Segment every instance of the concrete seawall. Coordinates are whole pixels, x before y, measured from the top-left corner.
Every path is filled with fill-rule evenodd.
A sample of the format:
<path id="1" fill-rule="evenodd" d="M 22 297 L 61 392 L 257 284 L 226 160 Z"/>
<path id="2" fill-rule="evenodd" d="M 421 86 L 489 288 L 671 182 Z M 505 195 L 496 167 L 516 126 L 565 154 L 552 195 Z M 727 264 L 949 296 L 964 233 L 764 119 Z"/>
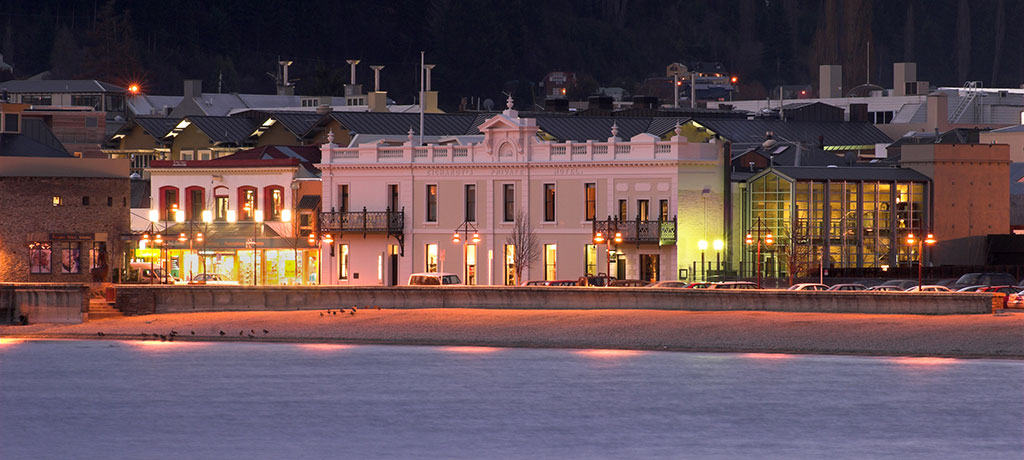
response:
<path id="1" fill-rule="evenodd" d="M 994 300 L 1003 303 L 990 294 L 960 293 L 837 292 L 749 290 L 697 290 L 634 288 L 516 287 L 414 287 L 410 286 L 378 287 L 291 286 L 285 287 L 187 286 L 146 286 L 120 285 L 116 288 L 116 307 L 127 315 L 189 312 L 303 310 L 374 307 L 397 309 L 436 308 L 543 309 L 554 310 L 631 309 L 709 311 L 744 311 L 815 312 L 889 314 L 924 314 L 935 315 L 992 313 Z"/>
<path id="2" fill-rule="evenodd" d="M 0 323 L 18 323 L 23 317 L 29 322 L 76 324 L 84 321 L 87 317 L 89 297 L 89 286 L 82 284 L 41 283 L 0 283 Z"/>

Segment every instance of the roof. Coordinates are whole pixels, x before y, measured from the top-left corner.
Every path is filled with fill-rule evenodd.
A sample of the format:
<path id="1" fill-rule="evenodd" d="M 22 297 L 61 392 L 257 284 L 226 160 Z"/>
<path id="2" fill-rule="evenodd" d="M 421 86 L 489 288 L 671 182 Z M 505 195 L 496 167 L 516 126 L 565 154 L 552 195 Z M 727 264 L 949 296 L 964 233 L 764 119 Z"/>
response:
<path id="1" fill-rule="evenodd" d="M 301 197 L 297 206 L 297 209 L 302 210 L 313 210 L 319 207 L 321 199 L 321 195 L 305 195 Z"/>
<path id="2" fill-rule="evenodd" d="M 181 96 L 169 96 L 141 94 L 139 95 L 130 95 L 126 100 L 131 112 L 139 116 L 155 115 L 160 116 L 167 116 L 170 111 L 168 108 L 172 109 L 178 106 L 184 98 Z"/>
<path id="3" fill-rule="evenodd" d="M 870 181 L 900 181 L 931 182 L 928 177 L 914 170 L 906 168 L 878 167 L 799 167 L 783 166 L 764 170 L 763 172 L 752 177 L 751 180 L 773 171 L 794 180 L 814 180 L 857 181 L 861 180 Z"/>
<path id="4" fill-rule="evenodd" d="M 95 80 L 10 80 L 0 84 L 0 90 L 4 90 L 15 93 L 87 93 L 102 92 L 123 93 L 127 90 L 121 87 L 107 83 Z"/>
<path id="5" fill-rule="evenodd" d="M 290 146 L 267 145 L 239 151 L 235 153 L 207 161 L 213 164 L 220 162 L 242 160 L 267 160 L 298 159 L 300 162 L 312 164 L 319 163 L 321 159 L 321 149 L 317 146 Z"/>
<path id="6" fill-rule="evenodd" d="M 1014 125 L 989 131 L 995 133 L 1017 133 L 1024 132 L 1024 124 L 1020 125 Z"/>
<path id="7" fill-rule="evenodd" d="M 614 124 L 618 130 L 618 137 L 628 139 L 642 133 L 648 133 L 659 137 L 673 130 L 677 123 L 683 124 L 690 119 L 683 117 L 667 117 L 663 118 L 639 117 L 602 117 L 580 116 L 539 116 L 535 118 L 540 129 L 561 141 L 575 141 L 584 142 L 588 140 L 598 140 L 603 141 L 611 137 L 611 128 Z"/>
<path id="8" fill-rule="evenodd" d="M 159 140 L 163 138 L 176 126 L 179 121 L 171 118 L 153 117 L 136 117 L 131 120 L 144 129 L 145 133 Z"/>
<path id="9" fill-rule="evenodd" d="M 373 134 L 406 135 L 411 129 L 415 136 L 419 134 L 419 113 L 367 112 L 331 112 L 330 117 L 355 134 Z M 424 135 L 442 136 L 479 134 L 478 124 L 474 124 L 478 117 L 474 114 L 424 114 Z"/>
<path id="10" fill-rule="evenodd" d="M 872 124 L 855 122 L 832 122 L 786 121 L 762 119 L 747 120 L 712 118 L 705 119 L 700 118 L 693 121 L 735 144 L 759 144 L 766 140 L 766 132 L 773 132 L 776 140 L 790 142 L 803 142 L 809 145 L 818 145 L 819 136 L 825 146 L 857 146 L 892 143 L 891 139 Z"/>
<path id="11" fill-rule="evenodd" d="M 173 116 L 205 115 L 210 116 L 227 116 L 237 109 L 258 108 L 270 109 L 295 108 L 300 108 L 303 100 L 318 97 L 316 96 L 280 95 L 221 93 L 203 93 L 198 97 L 190 97 L 183 100 L 172 113 Z M 330 106 L 345 106 L 345 98 L 340 97 L 331 97 Z"/>
<path id="12" fill-rule="evenodd" d="M 1024 163 L 1016 162 L 1010 164 L 1010 195 L 1024 195 Z"/>
<path id="13" fill-rule="evenodd" d="M 241 144 L 245 142 L 258 126 L 258 122 L 252 119 L 241 117 L 211 116 L 189 116 L 184 118 L 189 121 L 216 143 Z"/>
<path id="14" fill-rule="evenodd" d="M 325 116 L 312 112 L 274 112 L 267 115 L 281 123 L 287 130 L 298 138 L 302 138 L 316 123 Z"/>
<path id="15" fill-rule="evenodd" d="M 0 134 L 0 156 L 43 157 L 73 157 L 66 150 L 42 119 L 22 117 L 21 134 Z"/>

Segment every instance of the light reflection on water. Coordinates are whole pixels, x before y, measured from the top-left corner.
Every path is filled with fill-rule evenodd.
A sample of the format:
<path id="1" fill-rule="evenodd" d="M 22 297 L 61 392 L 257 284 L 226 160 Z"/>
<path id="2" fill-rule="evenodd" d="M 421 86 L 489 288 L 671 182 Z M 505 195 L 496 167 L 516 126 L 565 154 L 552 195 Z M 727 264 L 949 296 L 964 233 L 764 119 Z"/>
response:
<path id="1" fill-rule="evenodd" d="M 510 349 L 487 347 L 420 347 L 325 344 L 75 341 L 5 341 L 0 345 L 0 458 L 750 458 L 910 458 L 1021 459 L 1024 451 L 1020 428 L 1024 415 L 1024 362 L 935 358 L 885 358 L 748 353 L 724 354 L 607 350 Z"/>

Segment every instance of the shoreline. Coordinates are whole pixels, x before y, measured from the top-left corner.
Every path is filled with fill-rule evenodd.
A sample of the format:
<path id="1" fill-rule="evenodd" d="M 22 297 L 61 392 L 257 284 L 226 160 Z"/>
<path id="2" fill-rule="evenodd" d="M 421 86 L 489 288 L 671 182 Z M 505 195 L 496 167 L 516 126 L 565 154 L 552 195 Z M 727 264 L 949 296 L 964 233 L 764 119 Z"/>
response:
<path id="1" fill-rule="evenodd" d="M 447 309 L 385 310 L 331 311 L 316 310 L 161 314 L 104 319 L 78 324 L 32 324 L 25 326 L 0 326 L 0 338 L 18 340 L 127 340 L 157 342 L 215 342 L 320 343 L 366 345 L 453 346 L 520 348 L 606 349 L 657 351 L 724 353 L 760 353 L 1024 360 L 1024 311 L 990 315 L 933 316 L 762 312 L 758 311 L 708 312 L 645 310 L 509 310 Z"/>

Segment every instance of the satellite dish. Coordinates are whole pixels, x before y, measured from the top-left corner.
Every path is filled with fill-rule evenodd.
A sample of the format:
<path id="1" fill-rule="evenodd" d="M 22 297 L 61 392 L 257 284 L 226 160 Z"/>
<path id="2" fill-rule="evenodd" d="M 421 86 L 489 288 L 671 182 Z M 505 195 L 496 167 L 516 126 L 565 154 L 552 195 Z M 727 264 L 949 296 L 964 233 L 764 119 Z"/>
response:
<path id="1" fill-rule="evenodd" d="M 777 145 L 777 141 L 773 139 L 766 139 L 762 144 L 762 148 L 766 150 L 768 150 Z"/>
<path id="2" fill-rule="evenodd" d="M 484 110 L 489 111 L 493 111 L 494 106 L 494 102 L 492 99 L 488 98 L 483 101 L 483 104 Z"/>

